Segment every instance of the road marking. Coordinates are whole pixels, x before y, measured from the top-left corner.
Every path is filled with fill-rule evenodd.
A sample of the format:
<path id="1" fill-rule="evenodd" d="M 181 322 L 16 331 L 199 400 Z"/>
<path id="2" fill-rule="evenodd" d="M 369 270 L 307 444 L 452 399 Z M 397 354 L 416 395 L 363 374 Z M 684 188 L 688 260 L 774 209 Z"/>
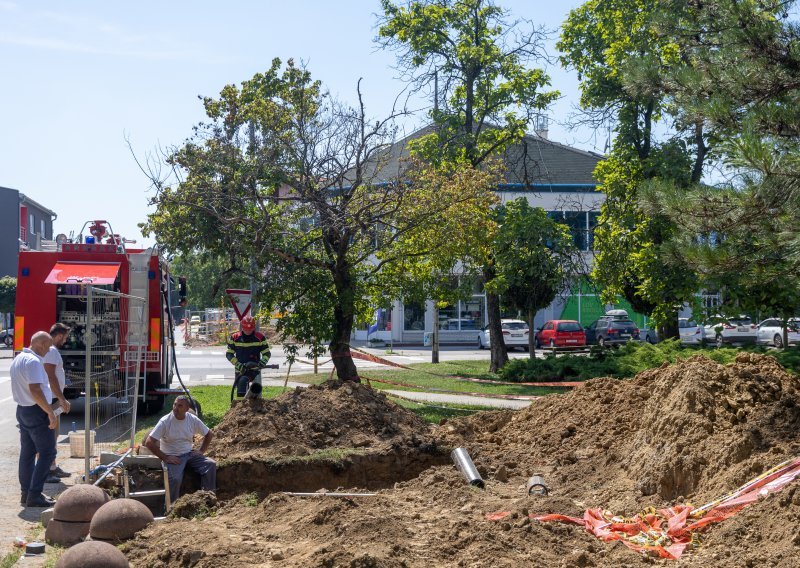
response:
<path id="1" fill-rule="evenodd" d="M 206 353 L 203 351 L 189 351 L 188 355 L 203 355 Z"/>
<path id="2" fill-rule="evenodd" d="M 219 379 L 224 379 L 226 378 L 225 375 L 208 374 L 207 376 L 206 374 L 206 379 L 212 379 L 210 380 Z"/>
<path id="3" fill-rule="evenodd" d="M 13 396 L 11 396 L 1 399 L 0 400 L 0 404 L 2 404 L 13 399 Z"/>
<path id="4" fill-rule="evenodd" d="M 10 381 L 10 377 L 0 377 L 0 384 L 2 384 Z"/>

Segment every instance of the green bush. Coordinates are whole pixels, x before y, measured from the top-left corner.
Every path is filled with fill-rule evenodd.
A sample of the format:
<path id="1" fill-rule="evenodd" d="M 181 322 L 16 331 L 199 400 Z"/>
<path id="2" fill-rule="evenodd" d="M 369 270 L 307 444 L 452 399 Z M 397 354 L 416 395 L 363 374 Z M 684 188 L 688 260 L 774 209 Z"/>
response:
<path id="1" fill-rule="evenodd" d="M 739 352 L 746 351 L 768 354 L 775 357 L 781 365 L 793 372 L 800 372 L 800 350 L 793 348 L 782 350 L 768 350 L 762 347 L 752 346 L 741 348 L 701 348 L 682 345 L 677 339 L 669 339 L 654 345 L 646 343 L 631 342 L 616 349 L 592 349 L 588 356 L 566 354 L 562 355 L 548 354 L 544 359 L 513 359 L 499 372 L 499 378 L 504 381 L 515 382 L 527 382 L 569 380 L 585 380 L 604 376 L 620 378 L 631 377 L 644 370 L 659 367 L 665 362 L 673 363 L 679 359 L 686 359 L 697 354 L 701 354 L 722 364 L 731 363 Z"/>

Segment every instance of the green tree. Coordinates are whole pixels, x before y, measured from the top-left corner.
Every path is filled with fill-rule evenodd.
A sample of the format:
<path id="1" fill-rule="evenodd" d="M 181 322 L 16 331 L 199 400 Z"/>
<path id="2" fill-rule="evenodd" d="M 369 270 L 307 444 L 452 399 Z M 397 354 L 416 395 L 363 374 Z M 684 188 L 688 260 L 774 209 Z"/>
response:
<path id="1" fill-rule="evenodd" d="M 659 4 L 642 0 L 590 0 L 571 12 L 564 26 L 558 46 L 563 64 L 576 69 L 581 80 L 581 104 L 595 124 L 614 123 L 615 134 L 609 157 L 598 165 L 595 174 L 606 196 L 601 212 L 595 240 L 597 251 L 594 277 L 602 287 L 606 302 L 613 302 L 616 295 L 624 296 L 636 310 L 650 315 L 658 325 L 662 337 L 677 336 L 677 310 L 697 292 L 698 281 L 693 271 L 674 256 L 676 249 L 664 246 L 678 230 L 670 219 L 644 210 L 639 203 L 642 186 L 652 179 L 668 179 L 675 187 L 684 188 L 701 179 L 710 148 L 702 117 L 687 113 L 674 104 L 671 88 L 663 79 L 668 69 L 681 66 L 684 54 L 674 39 L 657 33 L 656 18 L 661 15 Z"/>
<path id="2" fill-rule="evenodd" d="M 669 183 L 652 183 L 643 195 L 645 205 L 655 214 L 666 215 L 681 229 L 675 245 L 684 251 L 682 257 L 702 275 L 704 283 L 721 291 L 727 309 L 766 313 L 785 318 L 800 311 L 796 275 L 800 265 L 800 238 L 796 229 L 796 213 L 800 208 L 800 109 L 796 78 L 800 65 L 800 39 L 794 1 L 743 2 L 728 0 L 707 3 L 666 1 L 659 2 L 658 32 L 678 43 L 687 63 L 669 69 L 664 80 L 671 85 L 674 98 L 688 113 L 702 118 L 717 131 L 718 149 L 724 168 L 712 185 L 696 185 L 688 192 Z"/>
<path id="3" fill-rule="evenodd" d="M 435 194 L 425 185 L 384 176 L 394 132 L 391 119 L 372 121 L 365 115 L 363 103 L 354 109 L 333 100 L 309 74 L 290 60 L 284 69 L 276 59 L 269 70 L 237 86 L 227 85 L 216 99 L 203 99 L 208 121 L 197 125 L 194 136 L 184 145 L 168 153 L 167 164 L 176 177 L 163 178 L 154 167 L 150 175 L 156 187 L 155 213 L 149 216 L 144 231 L 155 234 L 168 249 L 182 253 L 205 251 L 219 257 L 236 258 L 239 266 L 252 259 L 260 276 L 258 295 L 262 303 L 283 312 L 277 330 L 313 347 L 326 340 L 340 381 L 358 381 L 358 373 L 350 352 L 350 338 L 355 319 L 366 320 L 384 270 L 413 256 L 422 256 L 459 241 L 460 234 L 437 231 L 443 220 L 455 216 L 468 227 L 473 214 L 487 208 L 491 195 L 477 170 L 465 184 L 442 183 Z M 405 244 L 412 242 L 422 245 L 412 254 Z"/>
<path id="4" fill-rule="evenodd" d="M 548 306 L 560 293 L 570 289 L 580 273 L 579 255 L 568 227 L 551 219 L 543 209 L 531 207 L 525 198 L 521 198 L 496 208 L 499 227 L 494 246 L 498 276 L 495 283 L 504 303 L 524 314 L 529 326 L 529 354 L 534 358 L 534 316 L 539 310 Z"/>
<path id="5" fill-rule="evenodd" d="M 171 261 L 170 265 L 172 274 L 187 277 L 187 303 L 193 309 L 203 309 L 209 307 L 217 307 L 229 304 L 224 288 L 249 288 L 249 264 L 242 267 L 238 266 L 236 257 L 227 259 L 207 253 L 201 253 L 190 252 L 177 255 Z"/>
<path id="6" fill-rule="evenodd" d="M 429 135 L 420 137 L 411 144 L 412 153 L 431 163 L 465 163 L 477 167 L 498 156 L 511 145 L 521 142 L 531 120 L 557 98 L 558 92 L 545 90 L 550 80 L 543 70 L 529 66 L 541 55 L 541 32 L 526 22 L 511 22 L 507 12 L 490 0 L 418 0 L 401 6 L 387 0 L 382 0 L 383 15 L 378 32 L 378 42 L 398 52 L 398 66 L 415 89 L 434 91 L 436 104 L 430 114 L 434 127 Z M 484 254 L 483 275 L 487 288 L 487 307 L 488 325 L 494 339 L 502 337 L 499 298 L 491 285 L 497 274 L 493 252 L 485 247 L 475 251 Z M 507 351 L 502 340 L 494 340 L 491 346 L 491 370 L 496 371 L 508 361 Z"/>
<path id="7" fill-rule="evenodd" d="M 16 278 L 9 276 L 0 277 L 0 314 L 13 314 L 15 308 L 16 286 Z M 12 327 L 9 319 L 9 322 L 3 321 L 2 326 L 3 328 Z"/>

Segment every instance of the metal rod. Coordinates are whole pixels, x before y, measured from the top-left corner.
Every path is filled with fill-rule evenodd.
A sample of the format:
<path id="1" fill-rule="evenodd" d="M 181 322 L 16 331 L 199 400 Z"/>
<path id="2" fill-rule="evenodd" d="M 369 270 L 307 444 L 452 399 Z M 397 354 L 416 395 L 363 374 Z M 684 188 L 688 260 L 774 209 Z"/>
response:
<path id="1" fill-rule="evenodd" d="M 344 498 L 353 497 L 367 497 L 376 496 L 376 493 L 340 493 L 336 492 L 316 493 L 288 492 L 283 492 L 283 494 L 291 496 L 300 497 L 340 497 Z"/>
<path id="2" fill-rule="evenodd" d="M 129 456 L 132 451 L 132 448 L 130 448 L 116 461 L 109 465 L 109 466 L 105 473 L 94 482 L 94 485 L 99 485 L 99 483 L 103 481 L 112 471 L 120 465 L 125 458 Z"/>
<path id="3" fill-rule="evenodd" d="M 92 330 L 92 314 L 93 310 L 92 285 L 86 284 L 87 298 L 86 327 L 84 332 L 85 358 L 85 383 L 84 387 L 85 393 L 84 432 L 84 451 L 85 455 L 84 460 L 85 473 L 84 478 L 86 484 L 90 483 L 90 453 L 91 409 L 91 348 L 89 344 L 90 335 Z"/>

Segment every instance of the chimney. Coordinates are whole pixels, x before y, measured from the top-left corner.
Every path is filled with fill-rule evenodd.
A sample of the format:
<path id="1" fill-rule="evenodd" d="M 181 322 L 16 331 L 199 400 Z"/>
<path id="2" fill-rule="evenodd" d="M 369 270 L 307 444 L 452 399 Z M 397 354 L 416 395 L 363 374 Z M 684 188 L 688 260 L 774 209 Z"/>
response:
<path id="1" fill-rule="evenodd" d="M 549 122 L 547 116 L 543 115 L 537 115 L 534 119 L 534 131 L 537 136 L 543 139 L 548 140 L 548 128 Z"/>

